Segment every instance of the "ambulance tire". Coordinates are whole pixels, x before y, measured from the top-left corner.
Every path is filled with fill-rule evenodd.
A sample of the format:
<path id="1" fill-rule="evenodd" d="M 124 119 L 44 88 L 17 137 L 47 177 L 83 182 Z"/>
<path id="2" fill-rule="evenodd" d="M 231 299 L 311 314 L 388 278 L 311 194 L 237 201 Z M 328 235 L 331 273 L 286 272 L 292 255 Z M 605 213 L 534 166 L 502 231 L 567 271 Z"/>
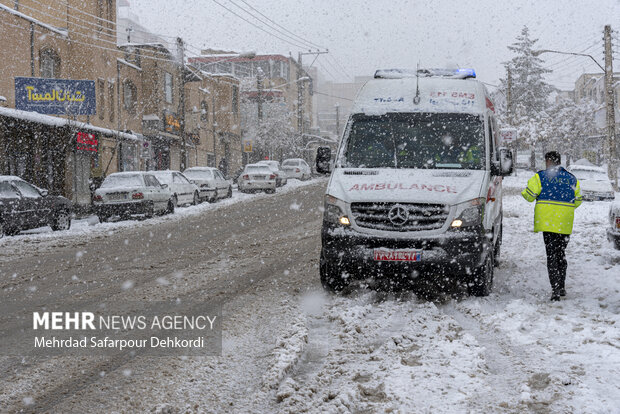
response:
<path id="1" fill-rule="evenodd" d="M 345 289 L 348 285 L 348 281 L 343 278 L 341 270 L 332 264 L 329 263 L 321 257 L 320 262 L 320 277 L 323 288 L 328 291 L 334 293 L 338 293 Z"/>
<path id="2" fill-rule="evenodd" d="M 489 295 L 492 289 L 494 270 L 494 253 L 495 249 L 493 248 L 488 250 L 489 251 L 485 260 L 484 264 L 473 271 L 469 282 L 468 289 L 470 296 L 483 297 Z"/>

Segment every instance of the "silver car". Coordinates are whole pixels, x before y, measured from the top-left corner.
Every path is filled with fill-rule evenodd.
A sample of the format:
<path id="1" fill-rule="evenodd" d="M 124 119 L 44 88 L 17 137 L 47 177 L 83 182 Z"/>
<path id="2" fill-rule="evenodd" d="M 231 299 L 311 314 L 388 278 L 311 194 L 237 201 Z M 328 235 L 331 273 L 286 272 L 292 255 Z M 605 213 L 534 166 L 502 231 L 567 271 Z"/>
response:
<path id="1" fill-rule="evenodd" d="M 218 199 L 232 197 L 232 183 L 224 177 L 222 173 L 218 169 L 211 167 L 192 167 L 184 170 L 184 175 L 193 183 L 199 187 L 200 197 L 201 201 L 205 201 L 212 202 Z"/>
<path id="2" fill-rule="evenodd" d="M 238 187 L 240 192 L 263 191 L 267 193 L 275 193 L 276 189 L 276 175 L 267 165 L 261 164 L 248 164 L 245 168 L 238 180 Z"/>
<path id="3" fill-rule="evenodd" d="M 257 164 L 264 165 L 268 166 L 272 172 L 276 175 L 276 186 L 279 187 L 283 186 L 287 184 L 287 174 L 280 168 L 280 164 L 278 161 L 270 160 L 264 160 L 257 162 Z"/>
<path id="4" fill-rule="evenodd" d="M 311 171 L 310 167 L 305 160 L 298 158 L 288 159 L 283 161 L 282 165 L 282 169 L 286 174 L 288 178 L 293 178 L 301 180 L 308 180 L 311 176 Z"/>
<path id="5" fill-rule="evenodd" d="M 606 172 L 603 168 L 594 166 L 578 165 L 572 165 L 566 169 L 569 171 L 579 180 L 581 192 L 584 201 L 607 200 L 614 200 L 615 196 L 615 192 Z"/>
<path id="6" fill-rule="evenodd" d="M 179 171 L 167 170 L 163 170 L 159 171 L 150 171 L 158 180 L 161 184 L 167 184 L 173 195 L 173 202 L 175 206 L 180 205 L 197 205 L 200 201 L 199 189 L 197 185 L 191 182 Z"/>
<path id="7" fill-rule="evenodd" d="M 135 215 L 142 215 L 146 217 L 151 217 L 157 213 L 173 213 L 175 208 L 171 191 L 166 184 L 161 184 L 151 172 L 135 171 L 137 172 L 124 172 L 111 174 L 104 180 L 100 188 L 96 190 L 93 199 L 95 211 L 101 222 L 106 222 L 111 216 L 129 217 Z"/>

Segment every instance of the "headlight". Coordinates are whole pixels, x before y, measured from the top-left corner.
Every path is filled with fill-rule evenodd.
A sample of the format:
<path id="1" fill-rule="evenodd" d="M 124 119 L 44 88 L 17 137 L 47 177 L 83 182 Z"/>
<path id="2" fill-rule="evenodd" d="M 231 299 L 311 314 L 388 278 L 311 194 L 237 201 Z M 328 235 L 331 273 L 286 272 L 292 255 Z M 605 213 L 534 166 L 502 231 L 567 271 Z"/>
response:
<path id="1" fill-rule="evenodd" d="M 484 214 L 485 198 L 477 198 L 472 200 L 456 205 L 456 211 L 455 218 L 451 224 L 451 228 L 458 228 L 479 225 L 481 224 Z"/>
<path id="2" fill-rule="evenodd" d="M 346 210 L 345 206 L 345 202 L 334 197 L 329 195 L 325 195 L 324 212 L 324 221 L 329 223 L 338 224 L 345 226 L 350 226 L 350 219 L 345 215 L 344 211 Z"/>

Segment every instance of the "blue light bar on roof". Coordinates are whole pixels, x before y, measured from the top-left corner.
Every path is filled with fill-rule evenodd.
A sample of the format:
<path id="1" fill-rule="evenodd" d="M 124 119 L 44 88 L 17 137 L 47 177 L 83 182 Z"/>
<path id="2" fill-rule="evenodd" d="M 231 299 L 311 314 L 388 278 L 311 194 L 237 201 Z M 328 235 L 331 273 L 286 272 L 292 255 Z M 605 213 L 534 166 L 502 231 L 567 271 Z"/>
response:
<path id="1" fill-rule="evenodd" d="M 418 77 L 441 77 L 455 79 L 460 79 L 475 78 L 476 74 L 474 69 L 467 69 L 463 68 L 455 69 L 450 69 L 433 68 L 429 69 L 420 69 L 416 70 L 408 69 L 384 69 L 376 71 L 374 77 L 380 79 L 397 79 Z"/>

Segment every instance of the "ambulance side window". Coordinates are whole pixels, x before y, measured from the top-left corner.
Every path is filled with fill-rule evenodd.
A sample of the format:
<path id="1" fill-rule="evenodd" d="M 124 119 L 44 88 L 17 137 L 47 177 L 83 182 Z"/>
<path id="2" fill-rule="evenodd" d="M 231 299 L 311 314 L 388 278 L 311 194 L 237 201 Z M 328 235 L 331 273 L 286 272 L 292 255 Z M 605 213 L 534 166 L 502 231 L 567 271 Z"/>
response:
<path id="1" fill-rule="evenodd" d="M 493 119 L 489 117 L 488 120 L 488 139 L 487 144 L 489 148 L 490 158 L 490 160 L 497 160 L 497 157 L 495 145 L 496 143 L 493 125 Z"/>

